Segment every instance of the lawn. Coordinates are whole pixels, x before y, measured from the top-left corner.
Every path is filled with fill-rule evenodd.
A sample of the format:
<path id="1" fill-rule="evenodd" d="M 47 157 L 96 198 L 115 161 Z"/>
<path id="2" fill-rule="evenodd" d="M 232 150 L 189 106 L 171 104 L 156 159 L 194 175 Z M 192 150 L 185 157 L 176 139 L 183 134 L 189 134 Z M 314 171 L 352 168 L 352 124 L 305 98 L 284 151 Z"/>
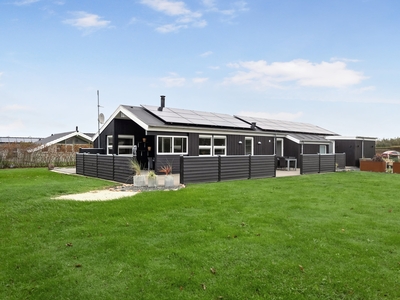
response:
<path id="1" fill-rule="evenodd" d="M 400 175 L 359 172 L 346 172 L 192 185 L 178 191 L 143 192 L 135 196 L 107 202 L 81 202 L 50 199 L 57 195 L 81 192 L 108 187 L 113 183 L 96 179 L 58 174 L 44 169 L 17 169 L 13 170 L 0 170 L 0 299 L 400 299 Z"/>

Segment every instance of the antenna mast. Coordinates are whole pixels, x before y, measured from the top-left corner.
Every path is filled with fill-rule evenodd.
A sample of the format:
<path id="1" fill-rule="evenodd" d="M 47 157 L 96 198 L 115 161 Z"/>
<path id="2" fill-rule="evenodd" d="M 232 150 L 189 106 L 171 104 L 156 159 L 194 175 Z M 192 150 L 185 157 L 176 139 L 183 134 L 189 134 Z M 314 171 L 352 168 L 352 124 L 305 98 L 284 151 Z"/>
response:
<path id="1" fill-rule="evenodd" d="M 100 112 L 99 96 L 99 90 L 97 90 L 97 103 L 98 101 L 97 105 L 98 111 L 97 115 L 98 117 L 97 116 L 98 122 L 98 148 L 100 148 L 100 118 L 99 120 Z"/>

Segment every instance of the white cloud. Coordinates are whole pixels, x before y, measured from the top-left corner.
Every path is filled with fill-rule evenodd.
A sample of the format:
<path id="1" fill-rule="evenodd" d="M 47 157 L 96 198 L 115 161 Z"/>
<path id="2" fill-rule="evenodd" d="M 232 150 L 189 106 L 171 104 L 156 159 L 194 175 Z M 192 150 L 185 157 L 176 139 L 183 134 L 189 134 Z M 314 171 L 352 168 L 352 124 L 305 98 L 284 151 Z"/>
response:
<path id="1" fill-rule="evenodd" d="M 246 111 L 242 111 L 235 115 L 242 116 L 248 116 L 258 118 L 271 119 L 278 120 L 293 121 L 299 118 L 303 115 L 303 112 L 292 113 L 284 112 L 275 113 L 259 112 Z"/>
<path id="2" fill-rule="evenodd" d="M 211 66 L 207 67 L 213 70 L 218 70 L 221 68 L 218 66 Z"/>
<path id="3" fill-rule="evenodd" d="M 186 81 L 186 79 L 182 77 L 179 77 L 178 74 L 174 73 L 171 73 L 169 76 L 161 78 L 160 79 L 164 84 L 165 87 L 179 87 L 184 85 Z"/>
<path id="4" fill-rule="evenodd" d="M 98 29 L 102 28 L 109 27 L 111 21 L 101 20 L 101 17 L 95 14 L 85 13 L 87 12 L 81 11 L 77 11 L 79 12 L 75 12 L 71 13 L 73 14 L 75 18 L 65 20 L 64 23 L 78 28 L 81 29 Z"/>
<path id="5" fill-rule="evenodd" d="M 171 16 L 190 14 L 191 13 L 189 9 L 187 9 L 185 3 L 180 1 L 157 0 L 142 0 L 141 3 L 146 5 L 150 7 L 155 10 L 159 11 Z"/>
<path id="6" fill-rule="evenodd" d="M 0 124 L 0 132 L 6 132 L 6 134 L 1 134 L 4 136 L 8 136 L 12 135 L 12 132 L 16 130 L 24 129 L 25 127 L 24 123 L 20 120 L 16 121 L 14 121 L 14 122 L 3 125 Z"/>
<path id="7" fill-rule="evenodd" d="M 239 69 L 233 76 L 225 79 L 223 83 L 230 84 L 247 84 L 252 85 L 257 88 L 273 87 L 278 88 L 284 88 L 284 83 L 293 82 L 300 86 L 325 87 L 332 87 L 339 88 L 354 85 L 359 83 L 366 78 L 362 73 L 353 70 L 349 70 L 344 62 L 339 61 L 328 63 L 330 62 L 313 63 L 306 60 L 298 59 L 287 62 L 274 62 L 270 64 L 263 60 L 255 61 L 248 61 L 228 64 L 229 67 Z"/>
<path id="8" fill-rule="evenodd" d="M 156 30 L 161 33 L 166 33 L 178 31 L 181 29 L 185 29 L 190 27 L 194 27 L 201 28 L 207 26 L 207 22 L 202 18 L 202 13 L 198 12 L 194 12 L 187 8 L 185 3 L 181 1 L 157 0 L 141 0 L 140 4 L 141 3 L 159 12 L 163 13 L 168 16 L 177 18 L 171 23 L 163 25 L 157 27 Z"/>
<path id="9" fill-rule="evenodd" d="M 23 1 L 18 1 L 14 2 L 15 5 L 20 6 L 28 5 L 41 1 L 39 0 L 21 0 Z"/>
<path id="10" fill-rule="evenodd" d="M 199 77 L 198 78 L 194 78 L 192 79 L 193 83 L 203 83 L 207 81 L 208 81 L 209 78 L 201 77 L 203 78 Z"/>
<path id="11" fill-rule="evenodd" d="M 202 57 L 206 57 L 211 55 L 214 53 L 212 51 L 209 51 L 205 52 L 199 55 Z"/>
<path id="12" fill-rule="evenodd" d="M 356 63 L 361 61 L 357 59 L 355 59 L 341 58 L 337 57 L 333 57 L 329 60 L 334 62 L 335 61 L 349 62 L 353 62 Z"/>

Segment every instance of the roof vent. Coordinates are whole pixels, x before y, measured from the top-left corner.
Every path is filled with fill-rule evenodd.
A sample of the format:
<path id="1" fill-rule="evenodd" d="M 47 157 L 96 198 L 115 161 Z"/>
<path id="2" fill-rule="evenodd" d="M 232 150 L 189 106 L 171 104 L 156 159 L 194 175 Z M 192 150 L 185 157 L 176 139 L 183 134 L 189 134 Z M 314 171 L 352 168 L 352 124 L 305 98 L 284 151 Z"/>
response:
<path id="1" fill-rule="evenodd" d="M 252 130 L 256 130 L 256 122 L 252 122 L 251 124 L 251 128 Z"/>
<path id="2" fill-rule="evenodd" d="M 79 132 L 78 127 L 77 125 L 76 128 L 76 132 Z"/>
<path id="3" fill-rule="evenodd" d="M 159 108 L 158 107 L 158 111 L 163 111 L 163 109 L 165 106 L 165 96 L 163 95 L 159 96 L 161 97 L 161 104 Z"/>

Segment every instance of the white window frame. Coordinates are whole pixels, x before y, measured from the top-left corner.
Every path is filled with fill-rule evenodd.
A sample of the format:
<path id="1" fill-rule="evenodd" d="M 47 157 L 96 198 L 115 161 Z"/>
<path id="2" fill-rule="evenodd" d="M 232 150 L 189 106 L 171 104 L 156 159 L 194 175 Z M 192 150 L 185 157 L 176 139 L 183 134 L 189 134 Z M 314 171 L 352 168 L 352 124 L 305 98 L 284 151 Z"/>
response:
<path id="1" fill-rule="evenodd" d="M 283 138 L 276 138 L 275 151 L 275 155 L 278 156 L 283 156 L 284 154 L 284 142 Z M 276 147 L 278 143 L 279 141 L 281 144 L 281 153 L 276 153 Z"/>
<path id="2" fill-rule="evenodd" d="M 157 154 L 166 155 L 177 155 L 175 154 L 183 155 L 187 155 L 188 153 L 188 137 L 186 136 L 178 136 L 162 135 L 158 135 L 156 140 L 157 142 L 157 147 L 156 145 L 157 153 Z M 159 152 L 159 138 L 171 138 L 171 152 Z M 185 147 L 186 151 L 184 152 L 176 152 L 175 149 L 174 144 L 175 146 L 175 138 L 185 139 Z"/>
<path id="3" fill-rule="evenodd" d="M 214 156 L 226 156 L 226 136 L 213 136 L 212 142 L 213 146 L 213 150 L 212 152 Z M 216 146 L 215 143 L 215 139 L 219 139 L 224 140 L 224 145 L 222 146 Z M 218 150 L 222 149 L 224 150 L 224 154 L 217 154 L 216 155 L 215 150 L 219 149 Z"/>
<path id="4" fill-rule="evenodd" d="M 113 135 L 107 135 L 106 137 L 107 151 L 107 155 L 112 155 L 113 153 L 110 153 L 110 149 L 111 151 L 112 152 L 113 152 Z M 111 145 L 110 142 L 110 138 L 111 140 Z"/>
<path id="5" fill-rule="evenodd" d="M 246 153 L 246 145 L 247 141 L 251 141 L 251 152 L 250 154 L 252 157 L 254 154 L 254 138 L 252 137 L 245 137 L 245 155 L 249 155 L 249 154 Z"/>
<path id="6" fill-rule="evenodd" d="M 135 144 L 135 142 L 134 135 L 118 135 L 118 155 L 123 156 L 133 156 L 133 147 Z M 119 141 L 120 137 L 122 139 L 132 139 L 132 145 L 119 145 Z M 132 153 L 126 154 L 120 154 L 120 149 L 131 149 Z"/>
<path id="7" fill-rule="evenodd" d="M 199 135 L 199 138 L 210 139 L 210 145 L 200 145 L 199 143 L 199 156 L 226 156 L 227 154 L 227 140 L 226 136 L 216 135 Z M 220 146 L 220 145 L 215 146 L 215 139 L 219 139 L 224 140 L 224 145 Z M 209 154 L 200 154 L 201 150 L 209 150 Z M 224 154 L 216 154 L 216 150 L 221 150 L 221 148 L 224 152 Z"/>
<path id="8" fill-rule="evenodd" d="M 202 138 L 206 139 L 210 139 L 210 145 L 200 145 L 199 143 L 199 156 L 212 156 L 213 154 L 213 136 L 211 135 L 199 135 L 199 139 Z M 200 150 L 205 150 L 203 149 L 208 150 L 210 154 L 202 154 L 201 155 Z"/>

